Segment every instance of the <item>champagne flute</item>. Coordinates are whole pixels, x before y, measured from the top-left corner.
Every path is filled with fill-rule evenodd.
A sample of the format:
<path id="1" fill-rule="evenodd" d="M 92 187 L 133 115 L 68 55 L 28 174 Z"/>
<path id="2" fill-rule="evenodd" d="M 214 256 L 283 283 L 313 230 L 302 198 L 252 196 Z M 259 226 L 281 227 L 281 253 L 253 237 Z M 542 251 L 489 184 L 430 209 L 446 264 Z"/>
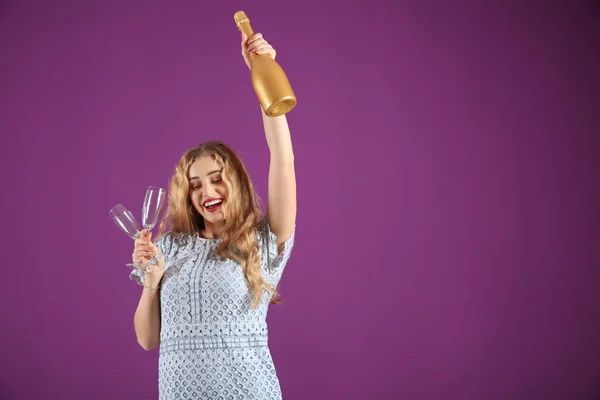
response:
<path id="1" fill-rule="evenodd" d="M 149 186 L 147 189 L 144 201 L 142 213 L 142 223 L 144 228 L 149 232 L 152 230 L 158 221 L 162 209 L 164 204 L 166 191 L 164 189 L 156 186 Z M 149 263 L 154 264 L 158 261 L 158 254 L 150 259 Z"/>
<path id="2" fill-rule="evenodd" d="M 142 213 L 142 223 L 144 227 L 148 232 L 151 231 L 157 222 L 164 203 L 166 193 L 164 189 L 156 186 L 150 186 L 147 188 Z"/>
<path id="3" fill-rule="evenodd" d="M 130 211 L 123 206 L 122 204 L 118 204 L 110 210 L 110 215 L 115 223 L 126 235 L 135 240 L 140 237 L 141 233 L 140 225 Z"/>
<path id="4" fill-rule="evenodd" d="M 127 209 L 121 204 L 118 204 L 110 210 L 109 214 L 116 225 L 129 237 L 134 240 L 141 236 L 141 229 L 139 224 L 131 212 Z M 133 268 L 137 266 L 142 263 L 137 261 L 132 264 L 126 264 L 126 266 Z"/>

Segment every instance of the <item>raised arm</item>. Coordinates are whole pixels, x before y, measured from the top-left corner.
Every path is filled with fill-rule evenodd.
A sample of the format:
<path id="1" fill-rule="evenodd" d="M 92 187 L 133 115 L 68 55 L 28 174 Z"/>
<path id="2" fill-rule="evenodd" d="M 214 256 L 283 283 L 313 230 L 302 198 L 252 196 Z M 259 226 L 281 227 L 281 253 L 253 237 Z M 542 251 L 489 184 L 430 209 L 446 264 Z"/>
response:
<path id="1" fill-rule="evenodd" d="M 269 117 L 261 110 L 266 138 L 270 153 L 270 161 L 268 187 L 268 205 L 267 211 L 271 229 L 277 237 L 277 244 L 280 245 L 290 237 L 295 227 L 296 215 L 296 184 L 294 164 L 294 157 L 290 132 L 285 115 L 274 117 Z M 261 33 L 254 34 L 250 39 L 242 32 L 242 54 L 248 67 L 250 68 L 248 54 L 252 53 L 271 56 L 275 60 L 276 53 L 272 46 L 263 38 Z"/>
<path id="2" fill-rule="evenodd" d="M 266 138 L 270 152 L 270 160 L 268 184 L 268 206 L 267 211 L 271 229 L 277 237 L 277 245 L 281 244 L 291 236 L 295 226 L 297 205 L 296 200 L 296 183 L 293 152 L 290 132 L 285 115 L 274 117 L 267 117 L 263 110 L 263 122 Z"/>

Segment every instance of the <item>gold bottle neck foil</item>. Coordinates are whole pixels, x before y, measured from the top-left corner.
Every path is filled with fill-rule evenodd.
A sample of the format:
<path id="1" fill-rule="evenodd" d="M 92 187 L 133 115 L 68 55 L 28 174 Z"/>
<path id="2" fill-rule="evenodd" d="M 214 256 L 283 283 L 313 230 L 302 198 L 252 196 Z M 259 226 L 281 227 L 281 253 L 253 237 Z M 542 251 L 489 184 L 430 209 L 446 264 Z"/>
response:
<path id="1" fill-rule="evenodd" d="M 244 23 L 249 23 L 250 21 L 244 11 L 239 11 L 234 14 L 234 19 L 236 23 L 236 25 L 241 31 L 241 25 Z"/>

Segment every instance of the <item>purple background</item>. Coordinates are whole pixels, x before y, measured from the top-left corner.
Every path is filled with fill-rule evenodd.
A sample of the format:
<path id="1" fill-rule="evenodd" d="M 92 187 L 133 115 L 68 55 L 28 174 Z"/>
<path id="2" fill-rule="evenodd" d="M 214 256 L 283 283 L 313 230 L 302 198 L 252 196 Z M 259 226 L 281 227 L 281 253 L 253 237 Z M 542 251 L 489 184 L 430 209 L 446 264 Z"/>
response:
<path id="1" fill-rule="evenodd" d="M 268 154 L 257 102 L 240 54 L 240 37 L 232 17 L 241 8 L 278 51 L 277 59 L 287 73 L 300 102 L 288 118 L 295 146 L 299 205 L 296 247 L 280 286 L 286 305 L 270 308 L 270 343 L 285 399 L 590 399 L 600 396 L 600 303 L 598 287 L 600 256 L 600 140 L 600 8 L 595 1 L 533 2 L 254 1 L 173 2 L 127 1 L 9 1 L 0 2 L 0 114 L 3 230 L 2 236 L 0 399 L 122 399 L 157 398 L 157 351 L 145 352 L 136 343 L 132 319 L 141 292 L 123 265 L 131 258 L 132 242 L 114 227 L 107 210 L 122 202 L 140 218 L 143 196 L 147 185 L 165 185 L 183 151 L 205 140 L 220 139 L 231 145 L 245 161 L 262 198 L 266 196 Z"/>

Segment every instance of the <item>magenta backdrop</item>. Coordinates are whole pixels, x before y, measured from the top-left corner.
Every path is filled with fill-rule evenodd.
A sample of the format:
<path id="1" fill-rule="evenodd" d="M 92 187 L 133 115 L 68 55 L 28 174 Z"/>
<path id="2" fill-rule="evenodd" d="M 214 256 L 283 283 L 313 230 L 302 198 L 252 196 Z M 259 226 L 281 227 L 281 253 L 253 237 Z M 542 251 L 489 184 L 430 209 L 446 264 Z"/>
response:
<path id="1" fill-rule="evenodd" d="M 206 140 L 222 139 L 242 155 L 262 198 L 267 194 L 268 153 L 257 102 L 240 54 L 240 37 L 232 17 L 241 8 L 275 48 L 300 101 L 289 117 L 296 154 L 299 205 L 296 246 L 280 286 L 285 304 L 269 311 L 270 345 L 286 400 L 327 399 L 537 399 L 590 399 L 600 397 L 600 211 L 600 131 L 600 8 L 595 1 L 355 1 L 32 1 L 0 1 L 0 113 L 3 230 L 2 235 L 0 399 L 156 399 L 158 351 L 145 352 L 137 345 L 132 322 L 140 291 L 123 266 L 130 258 L 133 243 L 112 224 L 107 211 L 118 202 L 127 205 L 139 219 L 147 185 L 166 185 L 175 163 L 186 149 Z"/>

